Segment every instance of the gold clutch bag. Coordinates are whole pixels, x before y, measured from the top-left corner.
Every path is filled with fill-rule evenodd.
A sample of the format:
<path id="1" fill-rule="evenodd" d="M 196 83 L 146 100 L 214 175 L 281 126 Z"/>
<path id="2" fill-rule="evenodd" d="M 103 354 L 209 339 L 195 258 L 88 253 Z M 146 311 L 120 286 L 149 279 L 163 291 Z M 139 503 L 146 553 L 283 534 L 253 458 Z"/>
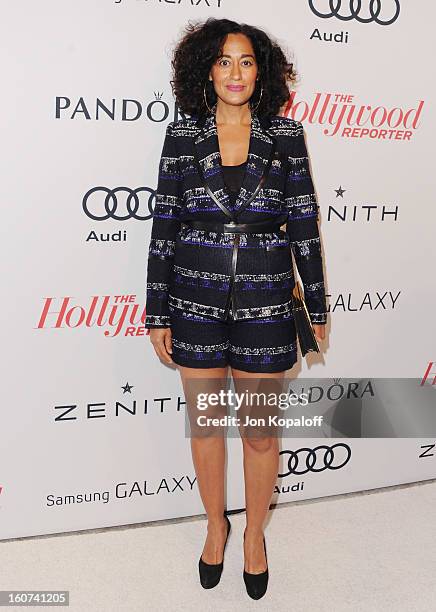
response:
<path id="1" fill-rule="evenodd" d="M 309 352 L 320 352 L 319 346 L 316 339 L 308 311 L 304 300 L 304 296 L 299 282 L 296 278 L 295 282 L 295 286 L 292 293 L 292 305 L 296 329 L 301 352 L 302 352 L 303 357 Z"/>

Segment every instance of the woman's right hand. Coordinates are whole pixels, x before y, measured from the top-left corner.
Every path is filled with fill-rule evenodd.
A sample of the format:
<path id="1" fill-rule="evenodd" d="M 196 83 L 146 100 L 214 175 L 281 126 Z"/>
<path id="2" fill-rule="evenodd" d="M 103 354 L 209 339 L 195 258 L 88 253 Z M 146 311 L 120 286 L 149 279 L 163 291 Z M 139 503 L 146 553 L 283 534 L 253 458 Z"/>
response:
<path id="1" fill-rule="evenodd" d="M 151 328 L 149 336 L 152 344 L 158 357 L 166 363 L 170 364 L 174 363 L 170 355 L 172 352 L 172 339 L 171 328 Z"/>

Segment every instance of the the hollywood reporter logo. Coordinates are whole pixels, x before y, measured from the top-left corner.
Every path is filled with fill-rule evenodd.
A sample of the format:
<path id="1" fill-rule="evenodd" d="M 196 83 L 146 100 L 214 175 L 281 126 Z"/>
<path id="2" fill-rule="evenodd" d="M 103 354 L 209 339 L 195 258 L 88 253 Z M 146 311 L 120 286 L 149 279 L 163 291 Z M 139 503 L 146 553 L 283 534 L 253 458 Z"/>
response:
<path id="1" fill-rule="evenodd" d="M 92 296 L 91 301 L 84 305 L 75 302 L 73 296 L 66 296 L 60 299 L 49 297 L 44 298 L 43 308 L 37 325 L 37 329 L 53 328 L 58 329 L 73 329 L 86 327 L 93 328 L 103 328 L 105 337 L 114 337 L 119 335 L 135 337 L 145 335 L 145 305 L 138 303 L 136 294 Z"/>
<path id="2" fill-rule="evenodd" d="M 421 386 L 425 384 L 427 380 L 428 380 L 431 385 L 436 385 L 436 363 L 434 362 L 429 362 L 422 379 L 420 384 Z M 432 380 L 431 376 L 433 376 Z"/>

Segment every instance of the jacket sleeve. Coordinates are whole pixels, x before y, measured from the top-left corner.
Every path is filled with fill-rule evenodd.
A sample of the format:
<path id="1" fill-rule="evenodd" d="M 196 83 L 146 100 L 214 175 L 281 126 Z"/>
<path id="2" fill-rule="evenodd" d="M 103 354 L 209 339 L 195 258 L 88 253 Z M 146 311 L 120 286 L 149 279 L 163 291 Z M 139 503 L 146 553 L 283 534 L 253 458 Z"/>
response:
<path id="1" fill-rule="evenodd" d="M 175 239 L 180 227 L 181 193 L 181 176 L 175 140 L 172 130 L 174 122 L 170 122 L 167 127 L 159 165 L 157 190 L 155 196 L 155 205 L 153 210 L 151 236 L 148 253 L 146 293 L 145 329 L 170 327 L 170 320 L 168 306 L 168 298 L 169 284 L 173 266 L 175 243 Z"/>
<path id="2" fill-rule="evenodd" d="M 285 201 L 289 215 L 286 225 L 286 230 L 290 238 L 292 252 L 303 284 L 305 301 L 312 324 L 325 324 L 327 319 L 327 310 L 325 294 L 320 237 L 318 227 L 318 216 L 319 208 L 310 171 L 308 155 L 306 147 L 302 122 L 297 122 L 296 126 L 292 136 L 292 144 L 288 159 L 288 173 L 285 191 Z"/>

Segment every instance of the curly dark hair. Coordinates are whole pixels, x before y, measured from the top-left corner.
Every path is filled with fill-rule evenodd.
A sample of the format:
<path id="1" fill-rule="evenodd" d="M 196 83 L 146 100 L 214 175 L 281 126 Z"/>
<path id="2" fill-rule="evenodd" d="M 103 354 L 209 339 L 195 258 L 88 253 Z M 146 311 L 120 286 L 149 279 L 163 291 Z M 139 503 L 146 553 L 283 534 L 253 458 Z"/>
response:
<path id="1" fill-rule="evenodd" d="M 228 19 L 218 19 L 210 17 L 205 21 L 188 21 L 182 37 L 176 45 L 171 62 L 174 79 L 170 81 L 175 98 L 182 113 L 197 116 L 206 114 L 208 110 L 204 101 L 203 87 L 206 82 L 206 94 L 209 106 L 215 104 L 217 98 L 212 82 L 208 80 L 209 71 L 217 58 L 221 55 L 226 36 L 230 33 L 242 33 L 249 38 L 253 47 L 258 67 L 259 80 L 256 85 L 252 98 L 255 105 L 259 99 L 261 82 L 263 91 L 257 111 L 259 115 L 277 115 L 282 107 L 288 100 L 290 94 L 288 84 L 296 80 L 296 74 L 293 63 L 288 63 L 286 56 L 279 44 L 271 39 L 262 29 L 246 24 L 241 24 Z"/>

